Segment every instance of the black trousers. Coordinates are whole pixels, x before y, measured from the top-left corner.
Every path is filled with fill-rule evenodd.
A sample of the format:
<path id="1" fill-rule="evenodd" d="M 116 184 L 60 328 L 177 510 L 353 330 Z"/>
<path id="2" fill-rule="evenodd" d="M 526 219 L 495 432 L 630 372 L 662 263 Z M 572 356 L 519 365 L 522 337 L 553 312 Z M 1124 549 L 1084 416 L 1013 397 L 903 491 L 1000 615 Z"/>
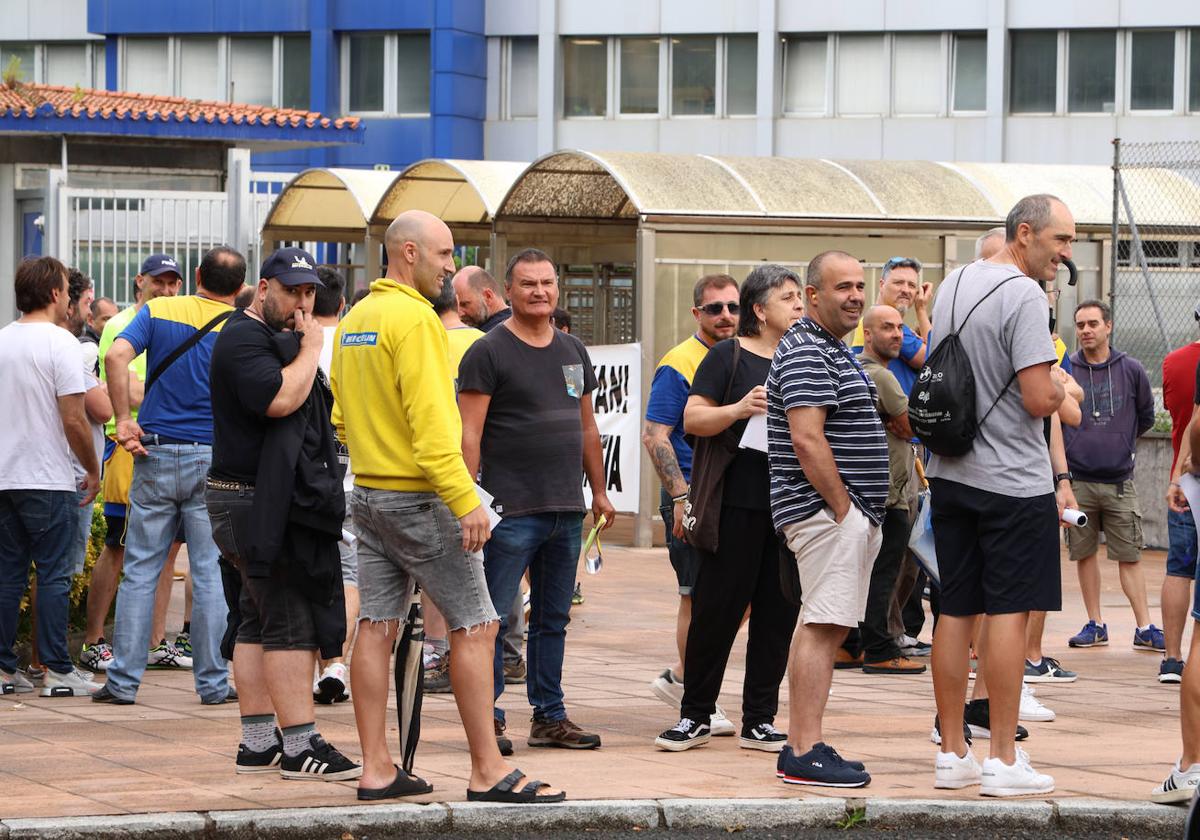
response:
<path id="1" fill-rule="evenodd" d="M 724 506 L 719 523 L 719 546 L 717 554 L 700 552 L 701 562 L 692 596 L 692 614 L 684 660 L 685 679 L 681 716 L 704 722 L 712 717 L 731 649 L 747 606 L 750 612 L 742 712 L 742 727 L 772 722 L 777 712 L 779 687 L 787 668 L 788 652 L 800 609 L 783 598 L 780 583 L 780 547 L 769 512 Z"/>
<path id="2" fill-rule="evenodd" d="M 860 624 L 860 641 L 865 663 L 875 663 L 890 660 L 900 655 L 899 647 L 888 629 L 890 608 L 901 564 L 904 558 L 911 529 L 911 523 L 908 511 L 897 508 L 886 508 L 882 525 L 881 546 L 872 569 L 867 601 L 865 619 Z"/>

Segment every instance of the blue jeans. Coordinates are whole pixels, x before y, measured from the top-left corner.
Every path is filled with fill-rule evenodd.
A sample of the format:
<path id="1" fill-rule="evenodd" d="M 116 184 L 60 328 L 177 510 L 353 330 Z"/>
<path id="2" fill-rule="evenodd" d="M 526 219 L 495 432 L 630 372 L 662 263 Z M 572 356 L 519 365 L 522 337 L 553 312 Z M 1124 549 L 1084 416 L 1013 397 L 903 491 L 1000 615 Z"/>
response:
<path id="1" fill-rule="evenodd" d="M 77 528 L 76 492 L 48 490 L 0 490 L 0 669 L 10 673 L 17 671 L 18 663 L 14 650 L 20 601 L 27 588 L 30 562 L 36 567 L 38 593 L 37 616 L 38 653 L 41 662 L 57 673 L 70 673 L 73 668 L 67 645 L 68 599 L 74 563 L 69 551 Z"/>
<path id="2" fill-rule="evenodd" d="M 1170 576 L 1183 577 L 1191 579 L 1195 577 L 1197 561 L 1197 534 L 1193 514 L 1190 510 L 1182 513 L 1168 510 L 1167 515 L 1168 537 L 1169 544 L 1166 562 L 1166 574 Z"/>
<path id="3" fill-rule="evenodd" d="M 195 689 L 204 702 L 220 702 L 228 693 L 228 667 L 218 648 L 226 628 L 227 610 L 205 498 L 205 478 L 211 462 L 211 446 L 166 444 L 148 447 L 148 455 L 135 457 L 130 496 L 123 575 L 117 594 L 114 635 L 114 659 L 106 674 L 109 692 L 123 699 L 134 699 L 147 664 L 149 646 L 160 641 L 150 637 L 157 582 L 181 522 L 186 536 L 193 591 L 193 609 L 191 623 Z"/>
<path id="4" fill-rule="evenodd" d="M 526 691 L 536 719 L 551 721 L 566 718 L 562 687 L 562 671 L 566 632 L 581 546 L 582 513 L 543 513 L 502 519 L 484 548 L 484 570 L 493 606 L 502 618 L 494 655 L 494 697 L 498 700 L 504 691 L 503 658 L 503 639 L 508 627 L 507 615 L 519 588 L 522 576 L 528 567 L 530 573 L 531 597 L 526 656 L 527 662 Z M 497 706 L 494 711 L 496 718 L 504 722 L 504 711 Z"/>

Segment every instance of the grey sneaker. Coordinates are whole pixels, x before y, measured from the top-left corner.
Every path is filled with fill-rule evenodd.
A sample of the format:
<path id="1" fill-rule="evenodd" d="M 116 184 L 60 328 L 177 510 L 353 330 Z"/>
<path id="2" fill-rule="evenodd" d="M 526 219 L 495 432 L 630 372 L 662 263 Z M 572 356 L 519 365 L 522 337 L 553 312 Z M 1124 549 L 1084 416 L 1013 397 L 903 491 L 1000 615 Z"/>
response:
<path id="1" fill-rule="evenodd" d="M 92 674 L 78 668 L 74 668 L 69 673 L 61 674 L 48 668 L 39 696 L 48 697 L 90 696 L 100 690 L 101 685 L 92 680 Z"/>
<path id="2" fill-rule="evenodd" d="M 12 673 L 0 670 L 0 695 L 33 693 L 34 686 L 23 673 L 19 670 Z"/>

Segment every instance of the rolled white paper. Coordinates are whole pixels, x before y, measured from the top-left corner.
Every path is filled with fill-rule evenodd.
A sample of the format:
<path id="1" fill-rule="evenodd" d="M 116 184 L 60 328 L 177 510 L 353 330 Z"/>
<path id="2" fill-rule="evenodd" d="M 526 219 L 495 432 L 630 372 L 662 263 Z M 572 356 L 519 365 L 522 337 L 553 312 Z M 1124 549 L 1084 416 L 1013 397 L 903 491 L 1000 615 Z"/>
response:
<path id="1" fill-rule="evenodd" d="M 1088 519 L 1087 515 L 1083 512 L 1075 509 L 1065 508 L 1062 515 L 1062 522 L 1068 525 L 1075 526 L 1086 526 Z"/>

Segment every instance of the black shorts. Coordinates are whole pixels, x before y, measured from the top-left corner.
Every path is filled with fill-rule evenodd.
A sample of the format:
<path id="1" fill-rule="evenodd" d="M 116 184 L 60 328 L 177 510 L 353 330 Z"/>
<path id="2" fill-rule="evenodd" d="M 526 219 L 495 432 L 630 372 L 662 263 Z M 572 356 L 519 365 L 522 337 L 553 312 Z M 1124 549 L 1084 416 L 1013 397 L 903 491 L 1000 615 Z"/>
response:
<path id="1" fill-rule="evenodd" d="M 112 548 L 123 548 L 125 543 L 125 536 L 127 521 L 127 517 L 123 516 L 112 516 L 105 513 L 104 518 L 106 524 L 105 545 Z"/>
<path id="2" fill-rule="evenodd" d="M 680 595 L 691 596 L 700 569 L 700 557 L 698 552 L 689 544 L 673 535 L 674 518 L 673 513 L 673 501 L 663 488 L 660 492 L 661 505 L 660 510 L 665 528 L 665 534 L 670 562 L 675 572 Z"/>
<path id="3" fill-rule="evenodd" d="M 1027 498 L 1002 495 L 944 479 L 931 478 L 931 518 L 941 583 L 941 613 L 954 616 L 1060 610 L 1062 601 L 1057 507 L 1054 493 Z"/>

